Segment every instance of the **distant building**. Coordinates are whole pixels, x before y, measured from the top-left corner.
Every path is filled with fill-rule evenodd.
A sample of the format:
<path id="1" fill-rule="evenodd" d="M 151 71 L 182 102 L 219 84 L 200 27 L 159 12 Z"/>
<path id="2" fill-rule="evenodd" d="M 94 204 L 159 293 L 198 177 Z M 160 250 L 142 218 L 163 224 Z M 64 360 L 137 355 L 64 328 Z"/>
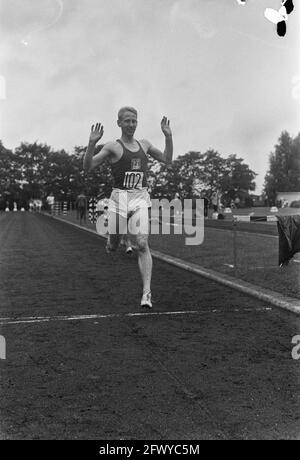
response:
<path id="1" fill-rule="evenodd" d="M 278 202 L 287 203 L 287 206 L 290 206 L 292 202 L 296 201 L 300 201 L 300 191 L 296 192 L 278 192 L 276 196 L 276 201 Z"/>

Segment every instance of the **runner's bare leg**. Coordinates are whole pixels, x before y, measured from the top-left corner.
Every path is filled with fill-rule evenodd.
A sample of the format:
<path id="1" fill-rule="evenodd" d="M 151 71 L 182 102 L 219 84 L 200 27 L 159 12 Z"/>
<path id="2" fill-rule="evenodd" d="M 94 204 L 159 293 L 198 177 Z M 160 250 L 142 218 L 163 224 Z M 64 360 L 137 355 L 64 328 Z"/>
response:
<path id="1" fill-rule="evenodd" d="M 147 208 L 141 208 L 134 213 L 129 220 L 129 225 L 128 232 L 130 237 L 130 234 L 136 235 L 136 239 L 138 255 L 138 263 L 142 279 L 143 287 L 143 292 L 151 292 L 152 265 L 152 258 L 148 243 L 149 225 L 149 216 Z"/>
<path id="2" fill-rule="evenodd" d="M 138 263 L 142 279 L 143 285 L 143 292 L 151 292 L 151 288 L 152 268 L 153 265 L 152 260 L 152 256 L 149 248 L 148 241 L 148 235 L 140 234 L 136 236 L 137 243 L 138 257 Z"/>

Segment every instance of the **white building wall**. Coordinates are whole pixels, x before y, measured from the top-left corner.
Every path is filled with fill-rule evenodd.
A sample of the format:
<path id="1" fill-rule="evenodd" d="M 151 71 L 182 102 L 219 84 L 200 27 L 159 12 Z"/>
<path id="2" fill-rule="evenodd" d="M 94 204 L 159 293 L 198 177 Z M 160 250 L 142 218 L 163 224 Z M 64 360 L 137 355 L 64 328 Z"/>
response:
<path id="1" fill-rule="evenodd" d="M 278 192 L 277 195 L 277 200 L 286 200 L 288 203 L 289 206 L 293 201 L 300 201 L 300 191 L 298 192 Z"/>

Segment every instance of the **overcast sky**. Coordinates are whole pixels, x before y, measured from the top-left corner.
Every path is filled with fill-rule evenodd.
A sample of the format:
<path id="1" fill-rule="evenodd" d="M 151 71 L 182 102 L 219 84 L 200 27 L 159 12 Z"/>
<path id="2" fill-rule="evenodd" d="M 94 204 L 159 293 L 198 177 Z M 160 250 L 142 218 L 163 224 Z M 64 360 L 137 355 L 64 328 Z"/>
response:
<path id="1" fill-rule="evenodd" d="M 274 25 L 264 19 L 264 9 L 268 7 L 279 8 L 281 0 L 248 0 L 247 6 L 239 6 L 236 0 L 0 0 L 0 98 L 1 116 L 0 137 L 6 147 L 14 148 L 22 141 L 38 141 L 72 152 L 75 145 L 87 145 L 90 126 L 94 121 L 101 121 L 105 127 L 104 142 L 115 139 L 120 135 L 116 122 L 116 112 L 123 105 L 134 105 L 139 111 L 139 126 L 136 138 L 146 138 L 159 148 L 163 149 L 164 139 L 160 129 L 160 120 L 164 114 L 171 119 L 175 148 L 175 157 L 190 150 L 216 149 L 224 156 L 235 154 L 241 157 L 258 173 L 257 184 L 260 192 L 268 164 L 268 157 L 283 129 L 288 130 L 294 137 L 300 130 L 299 93 L 291 82 L 300 75 L 299 47 L 300 27 L 300 9 L 299 0 L 294 1 L 296 8 L 290 16 L 286 38 L 278 38 Z M 3 87 L 4 80 L 6 87 L 5 95 Z"/>

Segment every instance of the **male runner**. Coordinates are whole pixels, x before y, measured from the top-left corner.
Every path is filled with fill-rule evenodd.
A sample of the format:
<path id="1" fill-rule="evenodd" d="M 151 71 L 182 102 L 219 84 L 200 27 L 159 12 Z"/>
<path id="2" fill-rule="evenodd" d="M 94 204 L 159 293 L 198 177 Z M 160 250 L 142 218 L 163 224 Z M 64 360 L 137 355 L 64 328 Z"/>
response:
<path id="1" fill-rule="evenodd" d="M 161 122 L 161 128 L 165 138 L 165 150 L 162 152 L 145 139 L 137 141 L 134 137 L 137 126 L 137 110 L 131 107 L 124 107 L 119 110 L 117 123 L 123 133 L 118 141 L 106 143 L 100 152 L 93 156 L 97 142 L 103 137 L 104 129 L 100 122 L 92 126 L 87 150 L 84 157 L 84 168 L 87 172 L 98 166 L 107 159 L 110 163 L 114 182 L 113 190 L 110 198 L 109 215 L 109 236 L 107 244 L 107 251 L 115 251 L 119 245 L 121 233 L 126 233 L 127 221 L 132 218 L 143 220 L 147 219 L 146 225 L 140 225 L 144 228 L 148 226 L 148 214 L 147 209 L 151 207 L 150 197 L 147 188 L 147 154 L 160 162 L 171 163 L 173 155 L 173 148 L 172 133 L 169 120 L 164 116 Z M 141 301 L 141 307 L 152 308 L 151 293 L 152 259 L 148 244 L 148 232 L 136 234 L 138 257 L 138 262 L 143 284 L 143 295 Z"/>

